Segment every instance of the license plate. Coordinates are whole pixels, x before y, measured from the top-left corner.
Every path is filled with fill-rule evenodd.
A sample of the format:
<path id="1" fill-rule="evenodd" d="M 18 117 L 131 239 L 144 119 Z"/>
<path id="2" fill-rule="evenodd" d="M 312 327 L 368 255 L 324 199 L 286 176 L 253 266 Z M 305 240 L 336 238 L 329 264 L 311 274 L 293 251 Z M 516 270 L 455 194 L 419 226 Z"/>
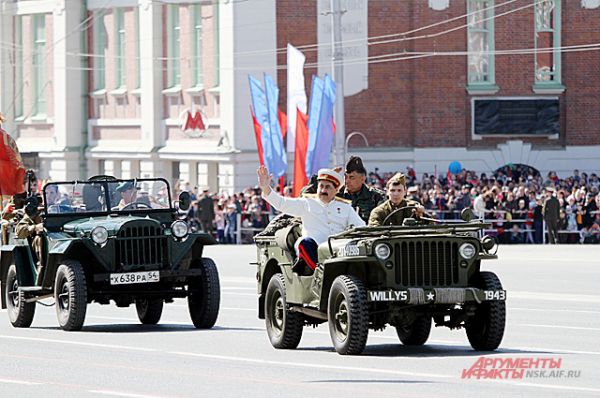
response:
<path id="1" fill-rule="evenodd" d="M 129 284 L 159 282 L 160 278 L 160 274 L 159 271 L 150 271 L 146 272 L 140 272 L 120 273 L 116 273 L 110 274 L 110 285 Z"/>

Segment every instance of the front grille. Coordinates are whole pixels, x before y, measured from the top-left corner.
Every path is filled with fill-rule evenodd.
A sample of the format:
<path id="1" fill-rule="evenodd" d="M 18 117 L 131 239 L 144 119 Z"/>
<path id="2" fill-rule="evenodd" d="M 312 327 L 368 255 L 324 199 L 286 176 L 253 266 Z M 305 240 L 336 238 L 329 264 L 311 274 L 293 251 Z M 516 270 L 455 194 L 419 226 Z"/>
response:
<path id="1" fill-rule="evenodd" d="M 458 283 L 459 278 L 458 269 L 458 243 L 449 241 L 405 241 L 394 244 L 395 272 L 396 283 L 403 286 L 412 287 L 430 286 L 435 287 L 449 286 Z"/>
<path id="2" fill-rule="evenodd" d="M 136 266 L 159 266 L 163 264 L 166 247 L 166 237 L 162 236 L 160 227 L 152 225 L 150 226 L 147 225 L 143 226 L 127 226 L 119 231 L 116 241 L 116 262 L 117 266 L 125 267 Z"/>

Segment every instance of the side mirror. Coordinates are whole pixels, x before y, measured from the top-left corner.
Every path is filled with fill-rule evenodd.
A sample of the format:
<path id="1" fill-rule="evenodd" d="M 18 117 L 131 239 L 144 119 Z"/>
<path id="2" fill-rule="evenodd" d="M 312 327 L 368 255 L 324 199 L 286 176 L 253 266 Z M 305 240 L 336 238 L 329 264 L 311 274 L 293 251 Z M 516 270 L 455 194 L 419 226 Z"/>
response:
<path id="1" fill-rule="evenodd" d="M 461 219 L 466 222 L 470 222 L 474 217 L 474 214 L 471 208 L 464 208 L 461 212 Z"/>
<path id="2" fill-rule="evenodd" d="M 185 191 L 180 193 L 179 198 L 179 209 L 185 211 L 189 210 L 191 203 L 191 196 L 189 192 Z"/>

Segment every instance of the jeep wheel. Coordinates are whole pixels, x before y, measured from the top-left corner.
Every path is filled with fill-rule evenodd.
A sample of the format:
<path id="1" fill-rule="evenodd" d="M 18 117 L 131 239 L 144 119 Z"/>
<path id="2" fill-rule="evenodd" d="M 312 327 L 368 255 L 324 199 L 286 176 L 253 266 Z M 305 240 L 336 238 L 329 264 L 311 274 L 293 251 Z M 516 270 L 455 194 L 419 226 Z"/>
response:
<path id="1" fill-rule="evenodd" d="M 276 274 L 271 277 L 266 290 L 265 305 L 265 318 L 267 333 L 273 347 L 280 349 L 295 349 L 298 345 L 302 336 L 304 321 L 302 314 L 288 311 L 286 303 L 284 278 L 282 274 Z"/>
<path id="2" fill-rule="evenodd" d="M 425 344 L 430 334 L 432 322 L 431 316 L 420 316 L 410 326 L 406 327 L 400 326 L 396 326 L 397 334 L 401 342 L 405 345 L 416 346 Z"/>
<path id="3" fill-rule="evenodd" d="M 220 303 L 220 287 L 218 271 L 214 262 L 209 258 L 202 258 L 198 266 L 203 270 L 203 274 L 199 277 L 192 279 L 189 284 L 188 308 L 193 323 L 196 328 L 203 329 L 212 328 L 216 322 L 218 315 Z"/>
<path id="4" fill-rule="evenodd" d="M 505 317 L 506 313 L 504 301 L 483 301 L 475 311 L 475 315 L 468 319 L 465 326 L 468 339 L 473 349 L 481 351 L 492 351 L 499 347 L 502 340 L 505 328 Z M 474 283 L 475 287 L 486 290 L 502 290 L 502 286 L 498 277 L 493 272 L 480 272 Z"/>
<path id="5" fill-rule="evenodd" d="M 135 303 L 138 317 L 141 323 L 148 325 L 153 325 L 158 323 L 161 317 L 163 309 L 163 300 L 154 298 L 143 298 L 139 299 L 136 299 Z"/>
<path id="6" fill-rule="evenodd" d="M 83 325 L 86 313 L 87 305 L 87 287 L 85 274 L 83 268 L 79 262 L 74 260 L 69 260 L 60 265 L 56 271 L 55 284 L 55 291 L 54 295 L 55 299 L 57 316 L 60 327 L 64 330 L 69 331 L 76 331 L 81 329 Z"/>
<path id="7" fill-rule="evenodd" d="M 361 280 L 353 276 L 345 275 L 337 277 L 332 284 L 328 301 L 328 319 L 330 335 L 336 351 L 340 354 L 345 355 L 353 355 L 360 354 L 364 349 L 366 345 L 368 335 L 369 315 L 367 304 L 367 295 L 366 290 Z"/>
<path id="8" fill-rule="evenodd" d="M 36 303 L 26 303 L 25 300 L 24 293 L 18 290 L 19 286 L 17 276 L 16 265 L 12 264 L 9 268 L 7 273 L 5 297 L 7 305 L 7 310 L 11 324 L 15 327 L 20 328 L 26 328 L 31 325 L 34 317 Z"/>

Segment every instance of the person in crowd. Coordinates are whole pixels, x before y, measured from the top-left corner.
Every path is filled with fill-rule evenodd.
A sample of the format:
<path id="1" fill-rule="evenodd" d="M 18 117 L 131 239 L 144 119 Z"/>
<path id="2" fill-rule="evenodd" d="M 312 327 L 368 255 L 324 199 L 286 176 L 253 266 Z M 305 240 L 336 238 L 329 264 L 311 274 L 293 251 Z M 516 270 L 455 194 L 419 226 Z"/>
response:
<path id="1" fill-rule="evenodd" d="M 554 244 L 558 243 L 558 226 L 560 215 L 560 205 L 558 199 L 553 195 L 556 191 L 554 187 L 550 186 L 545 188 L 546 198 L 544 202 L 543 213 L 548 233 L 549 243 Z"/>
<path id="2" fill-rule="evenodd" d="M 198 202 L 198 208 L 200 223 L 202 227 L 203 232 L 208 234 L 212 234 L 213 230 L 213 224 L 215 216 L 214 209 L 214 205 L 213 200 L 209 192 L 208 187 L 204 187 L 202 195 Z"/>
<path id="3" fill-rule="evenodd" d="M 225 215 L 225 227 L 224 232 L 225 238 L 225 242 L 229 244 L 236 244 L 237 222 L 237 215 L 238 215 L 235 204 L 228 204 L 227 209 Z"/>

